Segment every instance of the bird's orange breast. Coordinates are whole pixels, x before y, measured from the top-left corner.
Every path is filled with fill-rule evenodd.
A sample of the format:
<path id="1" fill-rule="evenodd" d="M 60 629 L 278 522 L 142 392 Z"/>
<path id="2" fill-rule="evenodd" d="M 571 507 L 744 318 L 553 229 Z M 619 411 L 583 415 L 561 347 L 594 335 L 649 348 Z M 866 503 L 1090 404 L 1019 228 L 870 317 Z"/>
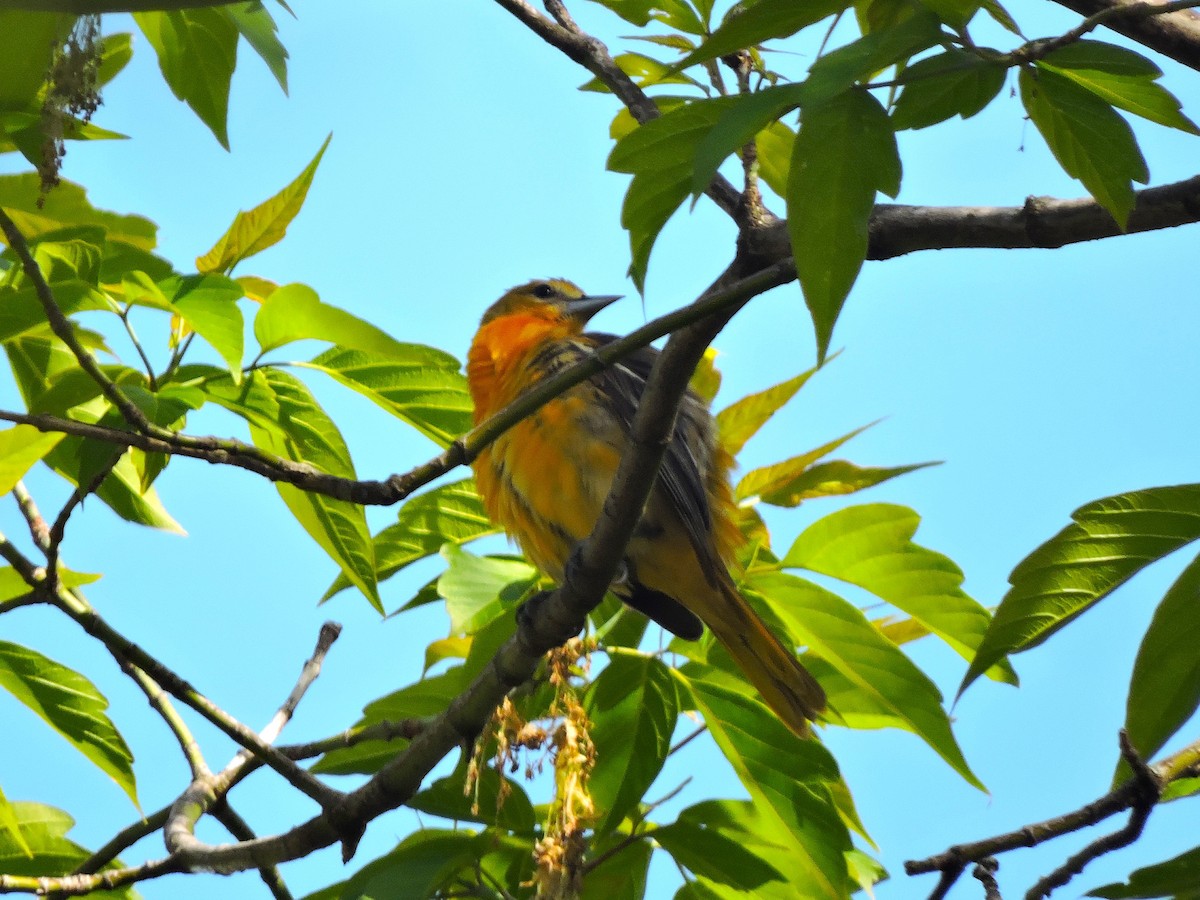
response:
<path id="1" fill-rule="evenodd" d="M 560 580 L 570 551 L 594 528 L 626 442 L 622 428 L 595 395 L 595 387 L 585 382 L 551 401 L 504 433 L 473 461 L 478 489 L 490 516 L 512 536 L 532 562 L 555 580 Z M 555 361 L 556 348 L 573 355 L 571 326 L 549 316 L 522 314 L 498 318 L 482 327 L 473 342 L 468 361 L 468 380 L 475 404 L 476 423 L 494 414 L 542 378 Z"/>

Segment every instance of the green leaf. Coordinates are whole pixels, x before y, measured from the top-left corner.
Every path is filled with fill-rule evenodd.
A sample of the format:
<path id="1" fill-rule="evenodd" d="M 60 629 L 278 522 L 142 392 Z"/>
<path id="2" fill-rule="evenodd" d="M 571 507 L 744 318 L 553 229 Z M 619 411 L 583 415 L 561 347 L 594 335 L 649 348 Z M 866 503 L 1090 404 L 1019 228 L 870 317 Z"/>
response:
<path id="1" fill-rule="evenodd" d="M 1104 898 L 1108 900 L 1131 900 L 1135 898 L 1153 898 L 1170 897 L 1174 900 L 1200 900 L 1200 846 L 1166 861 L 1138 869 L 1131 873 L 1126 883 L 1113 883 L 1091 890 L 1086 896 Z"/>
<path id="2" fill-rule="evenodd" d="M 685 0 L 595 0 L 600 4 L 611 10 L 625 20 L 640 27 L 647 25 L 652 19 L 695 34 L 703 33 L 703 24 L 697 19 L 696 14 Z"/>
<path id="3" fill-rule="evenodd" d="M 1156 610 L 1140 646 L 1134 667 L 1126 707 L 1125 728 L 1132 744 L 1143 759 L 1151 759 L 1200 706 L 1200 659 L 1195 652 L 1200 633 L 1200 557 L 1192 561 L 1166 593 Z M 1115 776 L 1115 780 L 1122 781 L 1131 774 L 1127 764 L 1122 761 Z"/>
<path id="4" fill-rule="evenodd" d="M 1039 64 L 1035 70 L 1023 69 L 1018 76 L 1022 100 L 1029 115 L 1065 172 L 1080 181 L 1093 197 L 1110 212 L 1120 227 L 1124 228 L 1136 200 L 1131 182 L 1147 183 L 1150 174 L 1129 124 L 1108 103 L 1059 73 Z"/>
<path id="5" fill-rule="evenodd" d="M 84 187 L 64 179 L 50 192 L 43 195 L 39 177 L 35 172 L 16 175 L 0 175 L 0 203 L 27 241 L 33 242 L 50 232 L 74 225 L 89 225 L 103 227 L 108 240 L 126 243 L 144 250 L 152 250 L 156 244 L 157 226 L 150 220 L 138 215 L 124 215 L 97 209 L 90 204 Z"/>
<path id="6" fill-rule="evenodd" d="M 109 703 L 91 682 L 80 674 L 28 648 L 0 640 L 0 685 L 41 718 L 115 782 L 137 807 L 136 781 L 132 767 L 133 756 L 121 735 L 105 713 Z"/>
<path id="7" fill-rule="evenodd" d="M 220 8 L 267 66 L 285 94 L 288 94 L 287 69 L 288 52 L 278 38 L 276 23 L 262 2 L 253 2 L 240 4 L 231 4 Z"/>
<path id="8" fill-rule="evenodd" d="M 2 567 L 0 571 L 0 603 L 28 594 L 31 589 L 23 577 L 14 569 L 10 567 Z M 101 575 L 74 572 L 59 565 L 59 577 L 61 585 L 68 588 L 77 587 L 92 583 L 100 579 Z"/>
<path id="9" fill-rule="evenodd" d="M 643 290 L 650 254 L 659 232 L 688 195 L 697 145 L 714 126 L 722 114 L 736 102 L 735 97 L 692 102 L 669 111 L 641 125 L 618 141 L 608 160 L 608 169 L 633 175 L 622 209 L 622 225 L 629 231 L 632 254 L 630 273 L 639 290 Z"/>
<path id="10" fill-rule="evenodd" d="M 984 789 L 967 764 L 953 734 L 937 687 L 909 658 L 875 629 L 856 606 L 812 583 L 784 573 L 762 573 L 750 577 L 741 585 L 744 591 L 759 594 L 817 659 L 805 661 L 826 688 L 831 712 L 851 727 L 874 728 L 891 726 L 906 729 L 919 736 L 971 785 Z M 824 668 L 832 670 L 826 678 Z"/>
<path id="11" fill-rule="evenodd" d="M 447 611 L 451 619 L 451 632 L 455 634 L 473 634 L 514 607 L 541 578 L 536 569 L 523 561 L 475 556 L 452 542 L 443 547 L 441 554 L 447 561 L 448 567 L 438 580 L 438 592 L 446 601 Z"/>
<path id="12" fill-rule="evenodd" d="M 789 486 L 809 470 L 816 461 L 832 452 L 854 437 L 871 427 L 870 423 L 807 452 L 783 461 L 752 470 L 745 475 L 735 487 L 735 497 L 740 500 L 753 497 L 776 496 L 786 496 L 789 490 Z"/>
<path id="13" fill-rule="evenodd" d="M 21 823 L 16 811 L 0 788 L 0 848 L 16 847 L 27 858 L 32 858 L 35 854 L 24 837 L 21 830 Z M 4 850 L 0 850 L 0 859 L 2 859 Z M 10 870 L 3 868 L 6 872 Z"/>
<path id="14" fill-rule="evenodd" d="M 971 661 L 991 619 L 986 609 L 962 591 L 963 573 L 948 557 L 911 542 L 921 519 L 911 508 L 888 504 L 874 504 L 847 508 L 820 519 L 800 534 L 782 561 L 784 567 L 801 568 L 859 586 L 906 613 L 953 648 L 963 658 Z M 1015 676 L 1006 664 L 993 669 L 992 676 L 1015 684 Z"/>
<path id="15" fill-rule="evenodd" d="M 696 50 L 683 59 L 677 66 L 682 68 L 756 46 L 768 40 L 785 38 L 829 16 L 842 11 L 850 5 L 846 0 L 815 0 L 798 4 L 792 0 L 760 0 L 752 5 L 743 4 L 734 8 L 717 30 Z"/>
<path id="16" fill-rule="evenodd" d="M 833 460 L 811 466 L 800 473 L 783 487 L 762 495 L 763 502 L 782 507 L 795 507 L 805 500 L 833 496 L 842 496 L 872 487 L 898 476 L 940 463 L 931 462 L 894 467 L 862 467 L 845 460 Z"/>
<path id="17" fill-rule="evenodd" d="M 439 487 L 408 499 L 400 508 L 396 523 L 382 530 L 373 540 L 378 580 L 382 582 L 413 562 L 437 553 L 445 544 L 460 545 L 481 536 L 500 532 L 490 520 L 475 489 L 474 480 L 468 479 Z M 340 575 L 324 596 L 324 601 L 351 584 Z"/>
<path id="18" fill-rule="evenodd" d="M 654 58 L 638 53 L 625 53 L 617 55 L 613 60 L 622 71 L 633 79 L 638 86 L 644 88 L 660 84 L 676 84 L 699 85 L 694 78 L 680 73 L 676 68 Z M 594 78 L 581 86 L 580 90 L 602 93 L 611 93 L 610 88 L 598 78 Z"/>
<path id="19" fill-rule="evenodd" d="M 952 50 L 920 60 L 907 67 L 903 73 L 904 87 L 892 111 L 892 125 L 897 130 L 926 128 L 957 115 L 965 120 L 977 114 L 999 93 L 1005 82 L 1007 70 L 972 53 L 957 49 Z"/>
<path id="20" fill-rule="evenodd" d="M 426 677 L 417 682 L 369 703 L 356 726 L 368 726 L 387 721 L 395 722 L 436 716 L 443 712 L 467 685 L 464 667 L 458 665 L 439 675 Z M 359 774 L 373 774 L 405 747 L 406 741 L 398 739 L 391 741 L 369 741 L 326 753 L 312 768 L 313 773 L 338 775 Z"/>
<path id="21" fill-rule="evenodd" d="M 1074 522 L 1037 548 L 1014 569 L 1009 578 L 1012 586 L 994 613 L 993 620 L 960 687 L 959 695 L 983 672 L 1006 655 L 1035 647 L 1148 565 L 1200 537 L 1200 485 L 1181 485 L 1146 489 L 1105 498 L 1079 508 L 1071 515 Z"/>
<path id="22" fill-rule="evenodd" d="M 423 828 L 407 836 L 394 850 L 365 866 L 347 881 L 340 895 L 343 900 L 412 900 L 434 896 L 458 870 L 468 867 L 473 869 L 476 861 L 487 852 L 490 844 L 489 836 L 468 829 L 452 830 Z"/>
<path id="23" fill-rule="evenodd" d="M 285 235 L 288 226 L 299 212 L 305 200 L 318 166 L 331 139 L 330 134 L 310 162 L 294 180 L 274 196 L 247 212 L 239 210 L 229 228 L 208 252 L 196 260 L 197 270 L 202 273 L 228 274 L 238 263 L 278 243 Z"/>
<path id="24" fill-rule="evenodd" d="M 868 244 L 868 224 L 878 190 L 893 196 L 898 192 L 901 172 L 894 134 L 882 106 L 866 91 L 852 90 L 830 101 L 804 110 L 801 127 L 796 139 L 787 189 L 788 228 L 799 277 L 816 332 L 819 360 L 825 360 L 836 320 L 865 258 Z"/>
<path id="25" fill-rule="evenodd" d="M 750 439 L 780 409 L 790 400 L 816 371 L 815 367 L 762 391 L 747 395 L 719 412 L 715 417 L 721 443 L 730 454 L 736 456 Z"/>
<path id="26" fill-rule="evenodd" d="M 595 841 L 590 848 L 592 858 L 598 860 L 602 853 L 616 851 L 587 874 L 584 879 L 580 900 L 645 900 L 648 871 L 654 849 L 649 840 L 636 841 L 617 850 L 618 844 L 629 837 L 618 832 L 614 832 Z"/>
<path id="27" fill-rule="evenodd" d="M 478 822 L 521 834 L 532 835 L 535 830 L 535 813 L 527 794 L 519 783 L 499 773 L 491 765 L 480 766 L 476 774 L 475 789 L 469 794 L 464 793 L 467 775 L 467 756 L 464 756 L 453 774 L 437 780 L 410 799 L 405 805 L 419 812 L 457 821 Z M 501 793 L 502 782 L 505 786 Z"/>
<path id="28" fill-rule="evenodd" d="M 39 95 L 56 48 L 69 32 L 76 17 L 70 14 L 0 10 L 0 110 L 25 110 L 40 107 Z"/>
<path id="29" fill-rule="evenodd" d="M 724 161 L 733 153 L 739 150 L 785 114 L 799 107 L 808 97 L 808 85 L 801 83 L 766 88 L 757 92 L 732 98 L 730 104 L 708 132 L 697 144 L 691 183 L 691 192 L 694 198 L 699 197 Z"/>
<path id="30" fill-rule="evenodd" d="M 653 831 L 653 838 L 680 864 L 695 874 L 742 891 L 753 891 L 768 882 L 782 880 L 782 873 L 744 844 L 744 834 L 715 827 L 684 810 L 676 822 Z"/>
<path id="31" fill-rule="evenodd" d="M 328 341 L 346 348 L 355 349 L 402 362 L 412 359 L 412 345 L 399 342 L 375 326 L 340 308 L 324 303 L 311 287 L 296 283 L 279 287 L 262 303 L 254 322 L 254 332 L 264 353 L 296 341 L 308 339 Z"/>
<path id="32" fill-rule="evenodd" d="M 255 445 L 282 458 L 308 463 L 326 473 L 351 479 L 356 477 L 350 453 L 339 430 L 302 382 L 277 368 L 256 369 L 238 387 L 218 380 L 205 383 L 204 390 L 214 401 L 247 419 Z M 287 506 L 306 531 L 341 568 L 346 577 L 380 612 L 384 612 L 377 588 L 373 547 L 362 506 L 277 482 L 276 487 Z"/>
<path id="33" fill-rule="evenodd" d="M 867 79 L 891 65 L 905 61 L 915 54 L 936 44 L 944 37 L 937 17 L 924 10 L 917 10 L 912 15 L 895 25 L 871 32 L 852 42 L 828 53 L 814 63 L 804 84 L 806 105 L 818 104 L 844 93 L 861 79 Z M 896 182 L 898 186 L 899 174 L 897 162 Z"/>
<path id="34" fill-rule="evenodd" d="M 65 837 L 75 821 L 64 811 L 40 804 L 14 801 L 11 806 L 20 830 L 16 837 L 8 829 L 0 829 L 0 872 L 16 876 L 58 876 L 73 870 L 91 856 L 90 851 Z M 95 891 L 88 895 L 103 900 L 134 900 L 138 896 L 131 886 L 117 889 Z M 112 861 L 100 871 L 123 868 L 119 861 Z"/>
<path id="35" fill-rule="evenodd" d="M 704 668 L 690 665 L 693 675 L 685 680 L 711 734 L 760 810 L 773 822 L 777 834 L 785 837 L 792 859 L 787 872 L 797 889 L 793 896 L 843 900 L 849 893 L 843 853 L 850 848 L 850 838 L 830 795 L 829 782 L 840 780 L 835 760 L 817 741 L 799 739 L 757 700 L 697 674 Z"/>
<path id="36" fill-rule="evenodd" d="M 1116 107 L 1162 125 L 1194 134 L 1200 134 L 1200 129 L 1180 111 L 1181 103 L 1156 81 L 1163 73 L 1151 60 L 1131 50 L 1102 42 L 1083 40 L 1064 45 L 1040 60 L 1040 67 L 1056 72 Z"/>
<path id="37" fill-rule="evenodd" d="M 589 781 L 590 792 L 600 816 L 593 826 L 599 835 L 617 827 L 638 804 L 658 775 L 666 759 L 679 712 L 674 681 L 669 669 L 656 658 L 635 653 L 611 655 L 609 663 L 590 686 L 584 706 L 592 724 L 591 735 L 596 751 L 596 762 Z"/>
<path id="38" fill-rule="evenodd" d="M 180 534 L 186 534 L 181 525 L 167 512 L 154 488 L 144 486 L 142 477 L 127 452 L 118 461 L 94 495 L 127 521 Z M 66 437 L 47 453 L 44 459 L 49 467 L 76 486 L 88 480 L 99 471 L 99 466 L 107 462 L 114 448 L 72 437 Z"/>
<path id="39" fill-rule="evenodd" d="M 42 459 L 64 436 L 63 434 L 43 433 L 32 426 L 26 425 L 19 425 L 0 431 L 0 495 L 7 494 L 35 463 Z"/>
<path id="40" fill-rule="evenodd" d="M 186 103 L 212 132 L 223 147 L 228 151 L 227 116 L 230 84 L 236 63 L 238 30 L 230 19 L 219 10 L 207 8 L 192 8 L 174 11 L 133 13 L 134 19 L 156 52 L 163 77 L 176 97 Z"/>
<path id="41" fill-rule="evenodd" d="M 466 382 L 455 357 L 424 345 L 401 344 L 404 353 L 393 352 L 386 355 L 334 346 L 308 363 L 296 364 L 323 372 L 409 424 L 444 448 L 471 428 L 473 404 Z"/>
<path id="42" fill-rule="evenodd" d="M 217 275 L 197 275 L 185 277 L 174 276 L 160 283 L 160 287 L 186 324 L 212 346 L 226 363 L 235 382 L 240 381 L 244 343 L 244 323 L 242 313 L 236 302 L 245 294 L 240 285 L 228 278 Z"/>
<path id="43" fill-rule="evenodd" d="M 770 189 L 781 197 L 785 195 L 790 169 L 790 163 L 796 134 L 789 126 L 777 121 L 771 123 L 755 137 L 760 176 Z"/>

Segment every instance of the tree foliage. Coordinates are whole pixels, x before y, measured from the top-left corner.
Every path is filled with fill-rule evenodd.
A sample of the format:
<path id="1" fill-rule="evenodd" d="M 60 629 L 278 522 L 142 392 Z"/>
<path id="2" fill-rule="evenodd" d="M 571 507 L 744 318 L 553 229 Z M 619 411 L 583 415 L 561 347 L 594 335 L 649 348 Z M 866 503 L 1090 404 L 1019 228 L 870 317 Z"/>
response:
<path id="1" fill-rule="evenodd" d="M 273 196 L 237 216 L 192 265 L 158 255 L 156 224 L 133 212 L 100 210 L 61 173 L 62 142 L 119 138 L 92 121 L 97 95 L 131 57 L 130 35 L 102 32 L 97 17 L 0 3 L 0 152 L 23 155 L 33 171 L 0 177 L 0 338 L 24 409 L 0 410 L 0 485 L 25 515 L 29 538 L 0 537 L 0 616 L 47 604 L 92 634 L 146 694 L 187 755 L 193 776 L 172 808 L 151 812 L 95 854 L 70 840 L 70 813 L 0 794 L 0 891 L 133 895 L 134 883 L 169 872 L 259 869 L 275 896 L 289 896 L 274 865 L 337 842 L 350 857 L 368 821 L 401 804 L 428 815 L 429 823 L 347 879 L 335 872 L 313 898 L 476 896 L 642 897 L 654 856 L 668 856 L 686 877 L 677 898 L 844 897 L 885 877 L 838 761 L 818 736 L 802 740 L 776 720 L 718 644 L 675 641 L 659 653 L 642 617 L 604 594 L 629 533 L 602 532 L 580 580 L 546 599 L 538 572 L 521 559 L 481 552 L 471 543 L 494 533 L 470 479 L 446 473 L 586 370 L 569 373 L 475 430 L 459 360 L 436 348 L 403 342 L 301 283 L 279 285 L 252 273 L 254 256 L 282 240 L 303 205 L 329 141 Z M 768 288 L 796 280 L 810 312 L 821 365 L 864 261 L 929 247 L 1058 244 L 1200 219 L 1192 183 L 1137 190 L 1151 178 L 1128 117 L 1197 135 L 1151 57 L 1092 34 L 1101 24 L 1163 21 L 1191 3 L 1136 11 L 1102 3 L 1068 33 L 1029 38 L 996 0 L 760 0 L 719 7 L 705 0 L 594 0 L 636 32 L 616 57 L 583 33 L 557 1 L 543 14 L 516 0 L 498 0 L 521 24 L 594 74 L 585 89 L 615 94 L 608 168 L 629 175 L 622 213 L 635 285 L 644 286 L 658 233 L 685 203 L 714 202 L 737 222 L 739 246 L 699 302 L 613 345 L 597 366 L 669 332 L 666 373 L 648 389 L 646 403 L 675 404 L 687 378 L 710 399 L 720 378 L 703 352 L 719 322 Z M 738 586 L 821 682 L 829 697 L 828 728 L 908 730 L 970 786 L 985 789 L 958 744 L 944 697 L 906 649 L 915 640 L 941 641 L 967 662 L 961 693 L 979 676 L 1016 683 L 1008 657 L 1037 646 L 1153 562 L 1200 539 L 1200 487 L 1155 486 L 1092 502 L 1015 568 L 1010 591 L 994 612 L 968 595 L 956 563 L 918 541 L 917 511 L 849 496 L 931 463 L 906 459 L 871 468 L 837 456 L 861 428 L 742 475 L 735 488 L 747 542 Z M 349 589 L 387 616 L 444 603 L 451 630 L 427 645 L 424 677 L 345 715 L 347 731 L 307 745 L 274 745 L 334 636 L 330 629 L 276 724 L 257 735 L 108 623 L 84 595 L 94 577 L 60 563 L 69 517 L 91 495 L 125 521 L 151 529 L 179 529 L 154 487 L 180 455 L 243 468 L 273 481 L 285 506 L 339 572 L 324 598 Z M 904 179 L 896 133 L 971 118 L 1000 96 L 1012 73 L 1025 112 L 1064 171 L 1093 197 L 1061 221 L 1056 206 L 981 214 L 946 212 L 888 206 Z M 1200 705 L 1195 639 L 1196 561 L 1162 597 L 1131 677 L 1124 760 L 1102 808 L 1146 819 L 1156 803 L 1196 788 L 1196 746 L 1146 766 Z M 226 147 L 230 84 L 243 40 L 287 91 L 287 59 L 268 6 L 256 2 L 197 6 L 162 1 L 133 15 L 171 89 Z M 132 757 L 104 697 L 85 674 L 41 648 L 0 641 L 0 684 L 139 804 Z M 318 400 L 317 385 L 348 390 L 440 446 L 441 456 L 383 482 L 361 480 L 336 415 Z M 723 753 L 750 799 L 708 798 L 666 818 L 648 793 L 667 760 L 701 732 Z M 254 843 L 224 799 L 241 779 L 265 765 L 322 809 L 280 838 Z M 717 414 L 721 441 L 735 455 L 819 372 L 813 368 L 724 406 Z M 1193 851 L 1096 892 L 1106 898 L 1195 893 Z M 785 547 L 775 544 L 762 512 L 842 497 Z M 73 487 L 69 501 L 47 521 L 22 481 L 39 464 Z M 214 773 L 190 736 L 196 719 L 211 721 L 245 750 Z M 947 887 L 968 864 L 1019 845 L 1006 836 L 910 868 L 942 871 Z M 389 610 L 378 585 L 440 556 L 440 574 Z M 204 407 L 220 407 L 244 423 L 240 440 L 192 435 L 187 425 Z M 168 856 L 125 866 L 117 860 L 142 835 L 164 828 Z M 212 847 L 195 836 L 196 821 L 210 813 L 232 832 L 232 846 Z M 400 502 L 393 523 L 372 532 L 364 506 Z M 159 323 L 167 345 L 142 344 L 133 324 Z M 429 781 L 431 769 L 461 745 L 453 773 Z M 132 339 L 133 359 L 110 351 L 118 332 Z M 653 471 L 614 490 L 648 491 Z M 368 776 L 352 791 L 331 786 L 343 775 Z M 974 32 L 1007 40 L 996 48 L 976 43 Z"/>

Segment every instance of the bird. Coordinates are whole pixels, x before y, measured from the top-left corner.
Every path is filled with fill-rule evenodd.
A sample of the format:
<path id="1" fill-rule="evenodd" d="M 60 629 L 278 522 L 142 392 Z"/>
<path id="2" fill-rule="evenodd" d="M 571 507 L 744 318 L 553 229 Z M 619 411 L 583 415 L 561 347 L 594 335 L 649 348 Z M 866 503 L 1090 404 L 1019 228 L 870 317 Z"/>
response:
<path id="1" fill-rule="evenodd" d="M 627 547 L 623 570 L 611 588 L 623 601 L 680 638 L 698 641 L 707 625 L 769 707 L 793 733 L 803 737 L 825 708 L 825 695 L 819 684 L 737 590 L 729 569 L 744 539 L 736 523 L 736 508 L 728 476 L 734 460 L 719 442 L 715 422 L 704 401 L 689 389 L 682 400 L 654 488 Z M 647 345 L 557 396 L 484 447 L 472 462 L 477 488 L 487 512 L 545 575 L 561 584 L 571 552 L 594 529 L 629 437 L 632 421 L 658 351 Z M 510 290 L 485 310 L 468 352 L 467 377 L 477 425 L 503 408 L 536 383 L 588 357 L 616 336 L 584 330 L 592 316 L 621 297 L 614 295 L 587 295 L 571 281 L 556 278 L 531 281 Z"/>

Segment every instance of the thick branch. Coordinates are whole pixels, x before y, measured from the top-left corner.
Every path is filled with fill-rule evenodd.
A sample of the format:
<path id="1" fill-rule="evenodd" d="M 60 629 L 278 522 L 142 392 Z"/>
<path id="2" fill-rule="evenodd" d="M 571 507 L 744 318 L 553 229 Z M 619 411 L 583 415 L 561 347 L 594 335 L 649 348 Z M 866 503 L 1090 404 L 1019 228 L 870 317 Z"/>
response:
<path id="1" fill-rule="evenodd" d="M 1087 17 L 1107 13 L 1117 7 L 1127 10 L 1126 14 L 1105 20 L 1105 26 L 1192 69 L 1200 70 L 1200 16 L 1193 12 L 1185 10 L 1164 13 L 1153 8 L 1158 4 L 1146 3 L 1141 0 L 1056 0 L 1059 4 Z"/>

